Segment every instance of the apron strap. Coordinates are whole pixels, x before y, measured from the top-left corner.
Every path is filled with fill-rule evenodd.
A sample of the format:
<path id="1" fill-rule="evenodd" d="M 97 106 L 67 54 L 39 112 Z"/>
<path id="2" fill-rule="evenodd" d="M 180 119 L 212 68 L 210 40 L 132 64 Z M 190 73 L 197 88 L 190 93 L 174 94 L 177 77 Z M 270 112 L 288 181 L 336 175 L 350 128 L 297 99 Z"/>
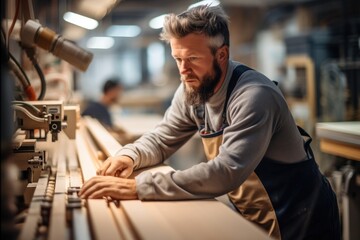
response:
<path id="1" fill-rule="evenodd" d="M 304 147 L 309 159 L 312 158 L 314 159 L 314 155 L 310 145 L 311 141 L 312 143 L 312 138 L 304 129 L 297 125 L 298 131 L 300 132 L 301 136 L 308 138 L 305 140 Z"/>
<path id="2" fill-rule="evenodd" d="M 224 122 L 226 122 L 226 113 L 228 101 L 231 95 L 231 94 L 235 87 L 241 75 L 248 70 L 252 70 L 251 68 L 244 65 L 238 65 L 233 71 L 229 84 L 227 90 L 226 98 L 224 103 L 223 116 Z"/>

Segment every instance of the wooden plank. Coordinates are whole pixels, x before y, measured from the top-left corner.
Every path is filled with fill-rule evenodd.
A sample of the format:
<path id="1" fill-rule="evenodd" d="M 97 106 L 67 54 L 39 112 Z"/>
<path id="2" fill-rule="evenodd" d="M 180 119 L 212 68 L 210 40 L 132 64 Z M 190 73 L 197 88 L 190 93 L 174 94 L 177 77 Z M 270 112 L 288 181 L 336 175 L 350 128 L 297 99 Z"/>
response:
<path id="1" fill-rule="evenodd" d="M 77 155 L 76 146 L 76 142 L 75 140 L 71 140 L 69 139 L 66 146 L 67 146 L 66 149 L 65 149 L 68 162 L 68 169 L 70 170 L 74 169 L 78 169 L 79 167 L 79 165 Z"/>
<path id="2" fill-rule="evenodd" d="M 41 219 L 41 218 L 40 214 L 29 214 L 26 218 L 24 225 L 18 238 L 18 240 L 23 240 L 36 239 L 36 235 L 38 227 L 38 223 Z"/>
<path id="3" fill-rule="evenodd" d="M 123 239 L 130 240 L 135 240 L 140 239 L 136 234 L 133 227 L 130 222 L 125 213 L 123 208 L 120 206 L 118 206 L 114 203 L 110 203 L 109 205 L 114 217 Z"/>
<path id="4" fill-rule="evenodd" d="M 123 239 L 120 229 L 108 204 L 105 199 L 88 199 L 86 202 L 86 209 L 82 208 L 81 211 L 73 211 L 74 223 L 74 231 L 75 239 L 84 239 L 81 237 L 82 231 L 78 229 L 80 228 L 84 229 L 86 219 L 82 218 L 86 213 L 89 217 L 88 219 L 91 226 L 94 239 L 100 240 L 103 239 Z M 76 144 L 77 146 L 78 158 L 81 168 L 84 182 L 96 175 L 96 171 L 98 164 L 96 163 L 97 157 L 94 153 L 95 145 L 91 143 L 91 139 L 85 128 L 85 125 L 82 125 L 77 135 Z M 90 234 L 85 234 L 85 240 L 89 235 Z M 88 124 L 84 122 L 83 124 Z"/>
<path id="5" fill-rule="evenodd" d="M 131 201 L 122 201 L 121 204 L 124 210 L 134 227 L 141 237 L 141 239 L 196 239 L 200 240 L 205 239 L 233 239 L 235 240 L 245 238 L 249 240 L 270 239 L 264 231 L 251 223 L 221 203 L 215 200 L 179 201 L 143 202 L 136 200 Z M 161 231 L 158 229 L 161 225 Z"/>
<path id="6" fill-rule="evenodd" d="M 92 240 L 90 228 L 88 220 L 87 210 L 84 206 L 79 208 L 66 209 L 71 216 L 72 235 L 74 240 Z M 76 142 L 73 140 L 68 140 L 67 145 L 67 149 L 65 150 L 67 158 L 68 168 L 68 187 L 74 188 L 78 188 L 80 189 L 83 183 L 81 169 L 79 168 L 79 164 L 78 159 L 76 155 Z M 88 148 L 82 150 L 84 151 L 88 150 Z M 88 159 L 91 165 L 91 159 Z M 83 159 L 85 163 L 87 159 Z"/>
<path id="7" fill-rule="evenodd" d="M 81 134 L 87 145 L 87 148 L 92 157 L 91 160 L 96 167 L 97 168 L 103 163 L 101 162 L 107 158 L 101 150 L 99 150 L 99 146 L 95 143 L 93 138 L 90 134 L 85 125 L 81 128 Z M 101 160 L 101 161 L 99 160 L 100 158 Z"/>
<path id="8" fill-rule="evenodd" d="M 158 212 L 153 208 L 148 206 L 147 204 L 137 200 L 133 200 L 131 201 L 121 201 L 121 205 L 128 218 L 131 222 L 140 239 L 147 240 L 169 239 L 178 240 L 182 239 L 180 236 L 181 232 L 179 232 L 179 226 L 174 226 L 165 218 Z M 159 226 L 162 226 L 160 231 Z"/>
<path id="9" fill-rule="evenodd" d="M 54 197 L 52 204 L 51 216 L 50 217 L 50 222 L 48 238 L 50 240 L 54 240 L 61 239 L 63 240 L 70 239 L 69 233 L 69 229 L 67 228 L 66 217 L 66 196 L 63 192 L 62 194 L 55 194 Z"/>
<path id="10" fill-rule="evenodd" d="M 316 126 L 316 133 L 318 138 L 322 139 L 322 138 L 335 141 L 344 143 L 357 145 L 360 149 L 360 121 L 348 121 L 346 122 L 325 122 L 317 123 Z"/>
<path id="11" fill-rule="evenodd" d="M 114 203 L 108 203 L 104 200 L 87 200 L 88 210 L 90 213 L 93 228 L 96 240 L 100 236 L 107 240 L 106 234 L 108 234 L 116 228 L 122 239 L 130 240 L 139 239 L 138 235 L 135 233 L 133 228 L 121 207 L 117 207 Z M 114 156 L 117 151 L 122 147 L 115 139 L 98 121 L 91 118 L 85 118 L 84 123 L 97 144 L 107 157 Z M 168 166 L 161 165 L 154 168 L 143 169 L 135 172 L 132 176 L 133 177 L 144 171 L 157 172 L 155 171 L 167 172 L 174 169 Z M 109 230 L 97 227 L 99 226 L 103 226 L 105 223 Z M 163 224 L 167 224 L 165 220 Z M 96 146 L 92 146 L 93 149 Z"/>
<path id="12" fill-rule="evenodd" d="M 49 174 L 44 172 L 40 177 L 37 183 L 34 193 L 33 198 L 28 209 L 28 216 L 27 216 L 25 221 L 18 238 L 20 240 L 35 239 L 36 234 L 38 229 L 38 224 L 41 219 L 41 209 L 42 199 L 44 198 L 46 191 L 46 186 L 47 188 Z"/>
<path id="13" fill-rule="evenodd" d="M 90 232 L 90 227 L 88 222 L 87 213 L 87 209 L 83 207 L 81 208 L 72 210 L 72 220 L 73 232 L 74 240 L 91 240 L 92 238 Z"/>
<path id="14" fill-rule="evenodd" d="M 78 130 L 77 135 L 76 142 L 78 157 L 82 172 L 84 182 L 88 180 L 92 177 L 96 175 L 96 167 L 93 162 L 93 156 L 90 154 L 88 149 L 84 138 L 80 131 L 81 130 Z"/>
<path id="15" fill-rule="evenodd" d="M 102 199 L 87 199 L 87 207 L 94 236 L 95 240 L 105 240 L 114 239 L 121 240 L 123 239 L 119 229 L 117 225 L 113 215 L 106 201 Z"/>
<path id="16" fill-rule="evenodd" d="M 320 149 L 325 153 L 331 154 L 342 157 L 354 160 L 360 161 L 360 150 L 359 146 L 351 144 L 348 144 L 341 142 L 325 139 L 321 139 L 320 142 Z"/>
<path id="17" fill-rule="evenodd" d="M 96 142 L 107 157 L 114 156 L 115 156 L 116 152 L 120 150 L 122 146 L 121 145 L 104 127 L 98 120 L 90 117 L 85 116 L 84 119 L 85 124 L 87 128 L 91 134 L 94 138 Z"/>
<path id="18" fill-rule="evenodd" d="M 74 170 L 69 170 L 69 187 L 76 188 L 81 188 L 82 184 L 81 170 L 79 169 L 72 169 Z"/>
<path id="19" fill-rule="evenodd" d="M 43 172 L 40 177 L 37 183 L 37 184 L 36 188 L 34 192 L 33 199 L 35 198 L 36 200 L 40 198 L 41 199 L 45 196 L 46 190 L 48 184 L 49 178 L 49 173 L 47 172 Z"/>
<path id="20" fill-rule="evenodd" d="M 67 177 L 67 156 L 66 152 L 67 144 L 67 140 L 64 135 L 60 135 L 57 144 L 56 150 L 57 154 L 53 157 L 53 162 L 57 164 L 53 166 L 56 167 L 56 173 L 55 180 L 49 181 L 48 188 L 49 194 L 52 191 L 53 197 L 51 211 L 49 218 L 48 240 L 66 239 L 70 239 L 70 235 L 66 220 L 66 197 L 68 184 Z M 54 190 L 50 189 L 49 185 L 54 185 Z"/>

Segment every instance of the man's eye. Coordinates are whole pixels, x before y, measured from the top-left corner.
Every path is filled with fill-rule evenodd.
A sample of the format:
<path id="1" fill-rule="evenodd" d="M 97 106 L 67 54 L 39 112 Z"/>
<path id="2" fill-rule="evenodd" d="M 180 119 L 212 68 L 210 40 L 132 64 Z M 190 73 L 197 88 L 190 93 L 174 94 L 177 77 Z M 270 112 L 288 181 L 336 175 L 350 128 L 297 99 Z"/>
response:
<path id="1" fill-rule="evenodd" d="M 194 61 L 198 59 L 197 57 L 189 57 L 188 60 L 190 61 Z"/>

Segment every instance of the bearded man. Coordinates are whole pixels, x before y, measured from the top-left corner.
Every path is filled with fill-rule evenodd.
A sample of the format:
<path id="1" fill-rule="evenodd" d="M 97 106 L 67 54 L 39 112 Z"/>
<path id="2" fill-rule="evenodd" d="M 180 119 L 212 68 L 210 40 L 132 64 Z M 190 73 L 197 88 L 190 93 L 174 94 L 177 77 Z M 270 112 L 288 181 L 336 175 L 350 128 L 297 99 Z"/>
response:
<path id="1" fill-rule="evenodd" d="M 115 199 L 165 200 L 200 199 L 217 197 L 226 194 L 238 212 L 247 219 L 261 227 L 275 239 L 340 239 L 338 207 L 335 195 L 329 183 L 319 170 L 310 147 L 311 138 L 305 131 L 297 126 L 282 94 L 276 84 L 260 73 L 240 63 L 229 59 L 229 41 L 228 18 L 221 7 L 200 6 L 188 10 L 178 15 L 170 14 L 165 20 L 161 35 L 161 39 L 169 43 L 180 74 L 181 83 L 162 121 L 156 128 L 133 143 L 125 146 L 118 151 L 117 155 L 106 160 L 98 172 L 99 176 L 92 178 L 83 185 L 80 196 L 84 198 L 98 198 L 109 196 Z M 126 179 L 134 170 L 162 163 L 192 137 L 196 132 L 200 134 L 208 161 L 199 163 L 185 170 L 166 173 L 155 173 L 143 172 L 134 179 Z"/>

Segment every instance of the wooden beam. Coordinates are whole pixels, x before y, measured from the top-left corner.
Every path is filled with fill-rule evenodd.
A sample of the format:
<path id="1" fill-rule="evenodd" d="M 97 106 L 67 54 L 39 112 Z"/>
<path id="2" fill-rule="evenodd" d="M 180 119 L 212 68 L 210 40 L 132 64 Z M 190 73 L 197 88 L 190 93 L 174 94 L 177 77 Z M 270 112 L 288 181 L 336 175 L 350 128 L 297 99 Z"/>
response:
<path id="1" fill-rule="evenodd" d="M 242 217 L 237 213 L 233 211 L 223 204 L 215 200 L 178 201 L 152 201 L 144 202 L 137 200 L 121 201 L 121 205 L 141 239 L 151 240 L 164 239 L 224 239 L 235 240 L 245 238 L 248 240 L 271 239 L 264 231 Z"/>
<path id="2" fill-rule="evenodd" d="M 123 209 L 120 204 L 117 205 L 113 202 L 109 204 L 109 205 L 114 217 L 123 239 L 130 240 L 135 240 L 140 239 L 139 236 L 137 236 L 133 226 L 131 224 Z"/>
<path id="3" fill-rule="evenodd" d="M 98 120 L 90 117 L 84 117 L 84 122 L 88 130 L 100 148 L 105 154 L 107 157 L 114 156 L 115 156 L 116 152 L 120 150 L 122 146 L 121 145 L 104 127 Z"/>
<path id="4" fill-rule="evenodd" d="M 82 172 L 84 182 L 88 180 L 92 177 L 96 175 L 96 171 L 97 169 L 94 163 L 94 158 L 90 153 L 85 140 L 81 132 L 81 130 L 77 130 L 76 144 L 77 148 L 78 157 L 80 165 Z"/>
<path id="5" fill-rule="evenodd" d="M 112 212 L 109 207 L 107 203 L 104 199 L 89 199 L 85 202 L 87 202 L 87 207 L 90 218 L 90 222 L 93 230 L 94 238 L 98 240 L 107 240 L 111 239 L 124 240 L 117 225 Z"/>
<path id="6" fill-rule="evenodd" d="M 360 161 L 360 150 L 359 146 L 354 145 L 327 139 L 321 139 L 320 142 L 320 148 L 323 152 L 350 159 Z"/>

